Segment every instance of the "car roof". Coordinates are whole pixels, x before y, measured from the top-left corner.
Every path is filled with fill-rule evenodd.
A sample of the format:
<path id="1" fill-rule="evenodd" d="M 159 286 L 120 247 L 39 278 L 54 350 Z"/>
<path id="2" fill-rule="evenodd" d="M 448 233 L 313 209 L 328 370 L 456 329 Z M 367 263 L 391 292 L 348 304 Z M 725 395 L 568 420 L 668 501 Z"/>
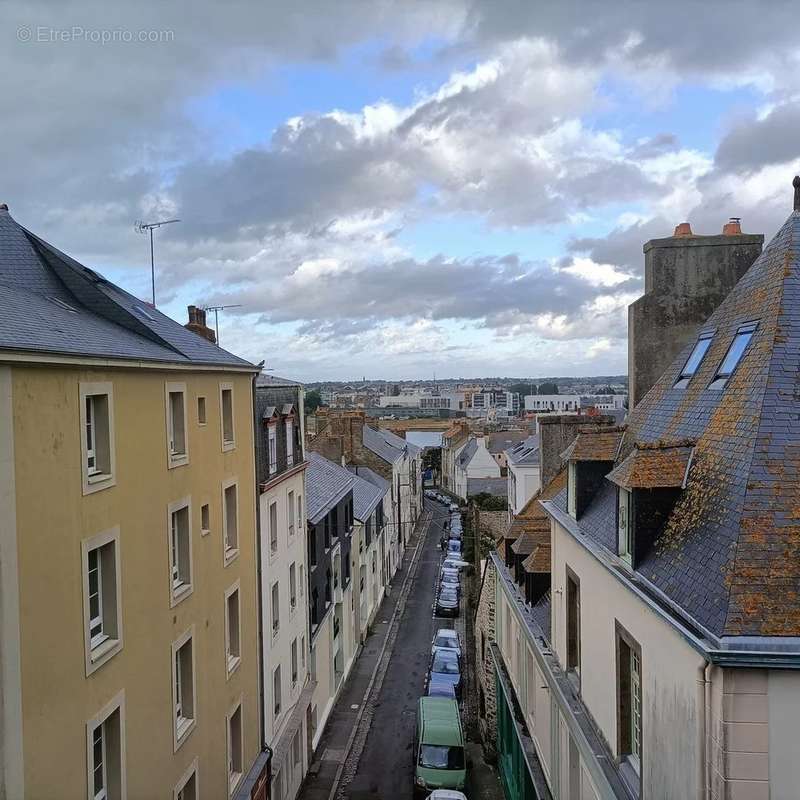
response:
<path id="1" fill-rule="evenodd" d="M 422 735 L 419 743 L 430 745 L 463 746 L 460 717 L 456 700 L 448 698 L 432 697 L 422 697 L 419 701 L 419 711 L 421 720 Z"/>
<path id="2" fill-rule="evenodd" d="M 436 635 L 436 639 L 440 636 L 446 636 L 454 638 L 458 638 L 458 632 L 451 628 L 443 628 L 437 630 Z"/>

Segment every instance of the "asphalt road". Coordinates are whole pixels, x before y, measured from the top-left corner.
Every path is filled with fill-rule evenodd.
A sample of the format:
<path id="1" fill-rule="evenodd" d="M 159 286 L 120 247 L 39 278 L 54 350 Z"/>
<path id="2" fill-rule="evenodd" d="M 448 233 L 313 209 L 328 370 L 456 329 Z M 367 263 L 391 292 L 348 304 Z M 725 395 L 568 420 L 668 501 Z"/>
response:
<path id="1" fill-rule="evenodd" d="M 433 513 L 433 520 L 422 547 L 416 574 L 407 601 L 387 671 L 375 705 L 375 712 L 355 777 L 349 787 L 349 797 L 353 800 L 380 798 L 384 800 L 411 800 L 413 793 L 412 745 L 418 698 L 423 694 L 425 678 L 429 664 L 431 643 L 435 629 L 442 627 L 453 627 L 453 620 L 433 619 L 435 589 L 442 554 L 439 545 L 441 530 L 448 517 L 448 512 L 443 505 L 426 500 L 426 505 Z"/>

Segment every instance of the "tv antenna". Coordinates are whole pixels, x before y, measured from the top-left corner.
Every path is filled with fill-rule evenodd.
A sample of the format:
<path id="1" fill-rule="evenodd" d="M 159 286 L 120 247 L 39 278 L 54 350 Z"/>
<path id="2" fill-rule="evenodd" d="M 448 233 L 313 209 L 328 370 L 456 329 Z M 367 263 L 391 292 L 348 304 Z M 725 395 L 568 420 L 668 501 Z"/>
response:
<path id="1" fill-rule="evenodd" d="M 152 303 L 153 307 L 156 307 L 155 290 L 154 250 L 153 230 L 164 225 L 180 222 L 182 220 L 176 219 L 171 219 L 160 221 L 147 223 L 142 221 L 136 221 L 134 227 L 137 232 L 143 234 L 149 231 L 150 243 L 151 269 Z"/>
<path id="2" fill-rule="evenodd" d="M 213 311 L 215 315 L 215 327 L 217 344 L 219 347 L 219 330 L 218 313 L 227 309 L 242 307 L 242 304 L 228 304 L 230 305 L 208 306 L 204 307 L 205 312 Z"/>

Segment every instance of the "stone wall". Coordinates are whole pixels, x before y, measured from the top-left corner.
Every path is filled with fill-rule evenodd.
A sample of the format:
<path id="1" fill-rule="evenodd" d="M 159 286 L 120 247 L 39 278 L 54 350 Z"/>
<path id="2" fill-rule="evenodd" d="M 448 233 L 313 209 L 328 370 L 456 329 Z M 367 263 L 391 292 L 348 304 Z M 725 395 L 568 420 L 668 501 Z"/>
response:
<path id="1" fill-rule="evenodd" d="M 497 714 L 495 676 L 489 646 L 495 639 L 496 570 L 492 561 L 487 560 L 477 609 L 475 628 L 475 656 L 477 689 L 479 698 L 478 711 L 478 727 L 486 758 L 491 761 L 496 760 L 497 749 Z"/>

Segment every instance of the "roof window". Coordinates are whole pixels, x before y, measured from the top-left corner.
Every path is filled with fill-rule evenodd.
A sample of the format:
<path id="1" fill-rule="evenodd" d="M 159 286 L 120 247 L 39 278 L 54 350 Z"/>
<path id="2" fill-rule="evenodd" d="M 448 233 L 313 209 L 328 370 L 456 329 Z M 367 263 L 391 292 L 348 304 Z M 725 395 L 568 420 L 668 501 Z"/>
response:
<path id="1" fill-rule="evenodd" d="M 140 315 L 151 321 L 155 321 L 155 318 L 145 310 L 142 306 L 138 305 L 134 305 L 133 310 Z"/>
<path id="2" fill-rule="evenodd" d="M 726 385 L 727 381 L 737 366 L 757 326 L 757 323 L 750 323 L 739 327 L 729 348 L 712 382 L 709 387 L 711 389 L 722 389 Z"/>
<path id="3" fill-rule="evenodd" d="M 714 331 L 701 333 L 675 385 L 675 388 L 685 388 L 697 370 L 710 346 Z"/>

